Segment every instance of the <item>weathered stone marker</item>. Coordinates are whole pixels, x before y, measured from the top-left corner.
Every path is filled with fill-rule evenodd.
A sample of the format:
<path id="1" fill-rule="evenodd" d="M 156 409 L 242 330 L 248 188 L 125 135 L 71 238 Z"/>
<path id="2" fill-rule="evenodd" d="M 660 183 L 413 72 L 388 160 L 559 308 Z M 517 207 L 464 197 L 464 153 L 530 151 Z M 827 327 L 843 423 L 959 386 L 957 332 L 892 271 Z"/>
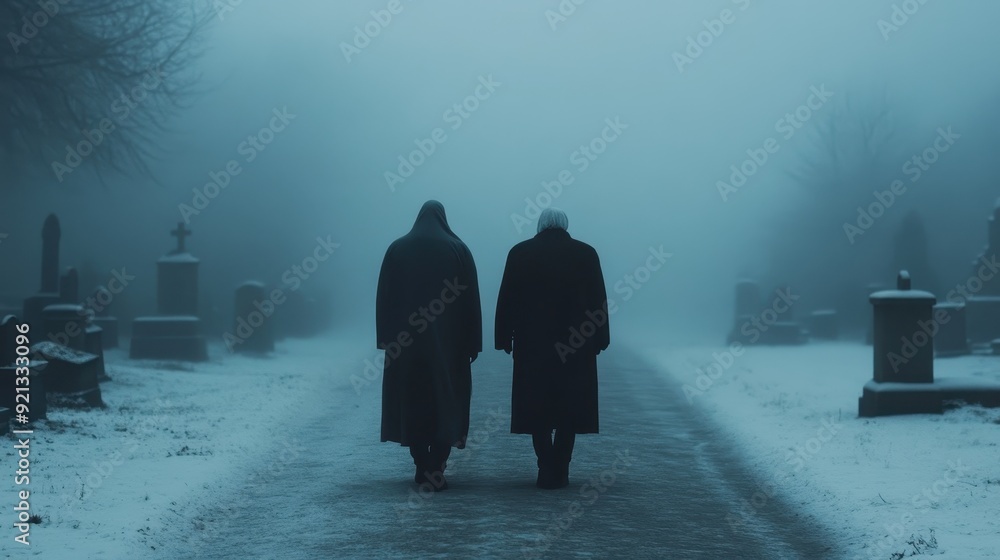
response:
<path id="1" fill-rule="evenodd" d="M 266 315 L 257 305 L 269 300 L 264 284 L 259 282 L 247 282 L 237 287 L 235 294 L 233 329 L 231 333 L 233 338 L 226 337 L 226 345 L 235 352 L 248 353 L 266 353 L 274 350 L 274 338 L 271 317 Z"/>
<path id="2" fill-rule="evenodd" d="M 975 379 L 934 379 L 934 352 L 935 336 L 947 313 L 945 309 L 935 309 L 936 297 L 929 292 L 912 290 L 909 274 L 901 270 L 896 289 L 877 292 L 870 296 L 874 314 L 874 372 L 873 379 L 865 384 L 859 403 L 859 417 L 920 413 L 941 413 L 947 404 L 961 402 L 991 407 L 1000 406 L 1000 383 Z"/>

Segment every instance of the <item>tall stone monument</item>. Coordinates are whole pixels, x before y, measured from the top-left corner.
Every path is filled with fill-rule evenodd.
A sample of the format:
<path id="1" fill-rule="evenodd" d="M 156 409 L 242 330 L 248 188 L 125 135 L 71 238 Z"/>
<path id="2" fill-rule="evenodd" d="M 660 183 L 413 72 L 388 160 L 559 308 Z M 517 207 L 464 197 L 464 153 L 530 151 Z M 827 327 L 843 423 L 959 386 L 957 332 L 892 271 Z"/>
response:
<path id="1" fill-rule="evenodd" d="M 200 261 L 187 251 L 185 240 L 192 232 L 181 223 L 170 233 L 177 238 L 177 248 L 157 261 L 157 316 L 137 317 L 132 324 L 132 337 L 129 356 L 134 359 L 156 359 L 190 361 L 203 361 L 208 359 L 207 347 L 197 310 L 198 268 Z"/>
<path id="2" fill-rule="evenodd" d="M 23 320 L 34 328 L 41 328 L 43 323 L 42 314 L 45 307 L 61 302 L 60 294 L 59 249 L 61 234 L 60 222 L 55 214 L 50 214 L 45 220 L 42 231 L 41 283 L 39 293 L 24 300 L 23 305 Z"/>

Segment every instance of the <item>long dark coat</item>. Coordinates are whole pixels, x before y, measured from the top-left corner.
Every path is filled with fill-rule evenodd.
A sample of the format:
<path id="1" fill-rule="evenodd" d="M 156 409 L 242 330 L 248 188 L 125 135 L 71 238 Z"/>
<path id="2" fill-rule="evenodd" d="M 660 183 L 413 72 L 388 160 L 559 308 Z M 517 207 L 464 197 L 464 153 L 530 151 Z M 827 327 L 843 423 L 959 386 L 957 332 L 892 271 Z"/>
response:
<path id="1" fill-rule="evenodd" d="M 514 246 L 509 253 L 497 302 L 495 330 L 496 349 L 513 349 L 513 366 L 511 433 L 529 433 L 544 432 L 555 427 L 569 428 L 578 433 L 597 433 L 599 426 L 598 403 L 597 354 L 608 347 L 610 339 L 606 291 L 598 255 L 591 246 L 571 238 L 564 229 L 546 229 L 531 239 Z"/>
<path id="2" fill-rule="evenodd" d="M 434 442 L 447 442 L 463 448 L 468 433 L 471 393 L 471 360 L 482 351 L 482 319 L 476 267 L 469 249 L 448 227 L 443 205 L 431 200 L 422 207 L 411 231 L 391 244 L 386 252 L 379 277 L 376 301 L 377 346 L 387 350 L 383 376 L 381 440 L 397 442 L 403 445 L 424 445 Z"/>

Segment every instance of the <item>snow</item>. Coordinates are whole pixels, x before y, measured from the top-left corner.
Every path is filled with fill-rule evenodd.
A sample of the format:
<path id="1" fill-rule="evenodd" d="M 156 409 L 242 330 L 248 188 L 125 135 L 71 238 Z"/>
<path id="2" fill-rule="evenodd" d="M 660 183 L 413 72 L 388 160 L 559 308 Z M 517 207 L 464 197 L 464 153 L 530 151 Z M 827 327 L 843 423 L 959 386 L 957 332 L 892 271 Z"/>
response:
<path id="1" fill-rule="evenodd" d="M 669 346 L 662 335 L 653 340 L 619 334 L 616 344 L 625 340 L 682 393 L 688 385 L 688 400 L 714 419 L 762 482 L 759 492 L 734 501 L 734 512 L 745 517 L 774 503 L 789 503 L 824 524 L 850 558 L 892 559 L 900 553 L 938 558 L 970 560 L 996 558 L 1000 545 L 1000 465 L 998 452 L 1000 409 L 967 408 L 942 414 L 859 419 L 856 402 L 872 371 L 871 347 L 848 342 L 786 347 L 749 347 L 738 355 L 727 346 Z M 107 410 L 51 410 L 32 439 L 32 510 L 43 517 L 43 524 L 32 526 L 30 550 L 4 542 L 0 558 L 49 558 L 58 559 L 176 557 L 170 548 L 185 549 L 185 543 L 172 541 L 180 528 L 207 517 L 189 506 L 211 508 L 231 492 L 233 474 L 277 456 L 301 419 L 295 411 L 345 407 L 344 396 L 354 395 L 349 380 L 375 352 L 368 339 L 340 334 L 326 338 L 283 341 L 272 359 L 243 357 L 213 346 L 211 362 L 195 364 L 128 360 L 125 350 L 110 351 L 105 357 L 112 381 L 101 384 Z M 936 377 L 1000 381 L 1000 358 L 976 355 L 936 360 Z M 0 454 L 5 465 L 14 465 L 13 438 L 8 438 Z M 3 504 L 15 504 L 14 485 L 6 484 L 0 493 Z M 283 473 L 265 473 L 261 478 L 280 479 Z M 779 493 L 783 500 L 767 500 L 769 492 Z M 378 447 L 377 437 L 365 449 Z"/>
<path id="2" fill-rule="evenodd" d="M 776 492 L 827 526 L 849 558 L 882 559 L 922 556 L 968 560 L 994 558 L 1000 556 L 1000 465 L 997 445 L 1000 440 L 1000 409 L 966 408 L 935 415 L 916 415 L 859 419 L 858 401 L 863 385 L 872 378 L 872 347 L 850 342 L 820 343 L 786 347 L 749 347 L 740 352 L 724 346 L 670 347 L 660 339 L 632 339 L 635 349 L 687 394 L 686 402 L 705 409 L 731 437 L 760 479 L 772 484 L 762 496 L 747 496 L 740 515 L 752 515 L 755 507 L 766 507 L 766 492 Z M 972 355 L 935 361 L 935 377 L 1000 381 L 1000 357 Z"/>
<path id="3" fill-rule="evenodd" d="M 177 505 L 214 494 L 242 464 L 257 463 L 265 453 L 273 449 L 282 425 L 295 421 L 294 411 L 303 407 L 315 407 L 325 381 L 336 378 L 344 384 L 359 362 L 357 355 L 370 341 L 342 338 L 282 341 L 272 359 L 257 359 L 228 353 L 220 345 L 211 349 L 213 361 L 197 364 L 127 360 L 127 351 L 119 349 L 105 353 L 110 382 L 101 383 L 106 410 L 49 409 L 47 421 L 40 421 L 31 440 L 31 508 L 44 519 L 41 525 L 32 525 L 29 548 L 13 543 L 13 530 L 0 548 L 2 558 L 89 559 L 145 558 L 156 555 L 164 529 L 164 515 Z M 10 519 L 18 487 L 5 483 L 0 492 L 6 519 Z M 13 436 L 7 436 L 0 457 L 8 468 L 16 464 Z"/>

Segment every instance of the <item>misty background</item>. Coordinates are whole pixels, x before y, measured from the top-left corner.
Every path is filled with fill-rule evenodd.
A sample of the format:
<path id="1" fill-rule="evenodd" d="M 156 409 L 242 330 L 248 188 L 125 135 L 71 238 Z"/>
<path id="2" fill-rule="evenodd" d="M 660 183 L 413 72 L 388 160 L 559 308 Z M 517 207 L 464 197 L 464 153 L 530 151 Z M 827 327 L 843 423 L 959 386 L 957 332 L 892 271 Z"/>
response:
<path id="1" fill-rule="evenodd" d="M 452 228 L 469 246 L 478 265 L 488 349 L 496 294 L 508 248 L 534 234 L 534 223 L 518 232 L 512 219 L 565 169 L 575 177 L 552 205 L 568 212 L 571 234 L 598 249 L 610 296 L 620 303 L 613 327 L 662 328 L 681 341 L 703 336 L 720 342 L 732 315 L 734 281 L 749 274 L 768 288 L 789 282 L 802 294 L 802 312 L 836 305 L 842 295 L 876 281 L 892 283 L 893 237 L 908 213 L 918 211 L 927 231 L 930 262 L 945 287 L 965 280 L 986 239 L 986 221 L 1000 192 L 994 161 L 1000 142 L 1000 76 L 995 72 L 1000 40 L 994 32 L 1000 5 L 986 0 L 928 1 L 886 40 L 877 22 L 891 18 L 894 2 L 863 0 L 832 2 L 789 0 L 584 2 L 553 29 L 545 11 L 559 9 L 560 1 L 401 1 L 402 11 L 348 62 L 343 49 L 389 0 L 243 2 L 215 19 L 204 38 L 207 52 L 197 66 L 200 92 L 156 143 L 155 178 L 108 176 L 103 183 L 81 167 L 58 181 L 50 168 L 1 186 L 0 294 L 13 302 L 38 290 L 42 221 L 52 211 L 62 222 L 61 267 L 76 266 L 84 274 L 83 293 L 122 267 L 137 277 L 119 302 L 126 317 L 155 311 L 155 261 L 177 243 L 169 234 L 199 190 L 232 159 L 244 169 L 190 221 L 188 247 L 201 261 L 202 314 L 214 328 L 227 328 L 234 287 L 249 278 L 280 286 L 283 273 L 312 254 L 319 236 L 341 245 L 302 285 L 302 292 L 330 303 L 337 325 L 373 326 L 375 284 L 387 244 L 408 231 L 422 202 L 434 198 L 444 203 Z M 895 179 L 907 180 L 907 191 L 852 244 L 843 229 Z M 778 138 L 780 150 L 725 202 L 716 186 L 770 137 Z M 950 127 L 962 137 L 914 184 L 901 171 L 906 160 L 932 146 L 940 128 Z M 438 127 L 448 138 L 393 192 L 384 177 Z M 807 102 L 812 87 L 824 86 L 835 95 L 787 141 L 774 130 L 777 121 Z M 673 57 L 726 8 L 736 17 L 682 72 Z M 616 118 L 629 127 L 582 173 L 570 158 Z M 627 300 L 614 288 L 660 246 L 673 257 Z M 454 131 L 443 115 L 490 76 L 501 85 Z M 284 108 L 295 116 L 251 162 L 239 147 Z M 851 131 L 877 120 L 887 133 L 866 156 L 851 155 L 860 142 Z M 832 138 L 845 150 L 831 156 Z M 837 168 L 848 178 L 829 181 Z M 802 162 L 816 165 L 803 177 Z"/>

